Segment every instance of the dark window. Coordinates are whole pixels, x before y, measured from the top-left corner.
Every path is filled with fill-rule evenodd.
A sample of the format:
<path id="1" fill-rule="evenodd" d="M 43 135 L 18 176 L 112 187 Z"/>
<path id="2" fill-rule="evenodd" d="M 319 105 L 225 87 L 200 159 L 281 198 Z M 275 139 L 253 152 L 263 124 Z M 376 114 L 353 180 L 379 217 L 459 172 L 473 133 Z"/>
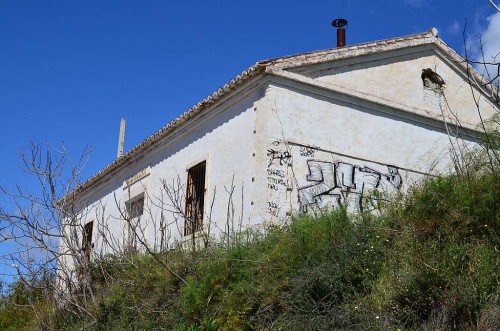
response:
<path id="1" fill-rule="evenodd" d="M 84 225 L 82 243 L 82 248 L 84 252 L 86 257 L 90 260 L 91 248 L 93 247 L 92 242 L 93 225 L 93 221 L 91 221 Z"/>
<path id="2" fill-rule="evenodd" d="M 137 218 L 143 215 L 144 203 L 144 199 L 142 196 L 142 198 L 135 200 L 129 203 L 127 207 L 128 207 L 128 211 L 130 219 L 131 218 Z"/>
<path id="3" fill-rule="evenodd" d="M 184 230 L 184 234 L 185 236 L 201 230 L 203 225 L 204 205 L 205 186 L 206 164 L 206 160 L 188 169 L 188 171 L 186 201 L 186 214 Z"/>

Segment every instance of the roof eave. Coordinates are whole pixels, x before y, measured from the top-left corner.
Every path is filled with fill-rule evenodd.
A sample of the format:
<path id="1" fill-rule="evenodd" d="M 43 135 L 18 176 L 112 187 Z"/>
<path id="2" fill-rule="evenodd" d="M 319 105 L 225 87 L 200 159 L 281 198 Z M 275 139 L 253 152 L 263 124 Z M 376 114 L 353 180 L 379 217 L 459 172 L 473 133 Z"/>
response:
<path id="1" fill-rule="evenodd" d="M 98 183 L 107 175 L 119 169 L 124 165 L 129 163 L 138 154 L 146 150 L 156 142 L 160 141 L 166 136 L 190 119 L 203 111 L 203 110 L 212 105 L 222 98 L 227 96 L 240 86 L 255 76 L 264 72 L 265 66 L 257 62 L 228 82 L 184 112 L 125 153 L 125 154 L 112 162 L 95 174 L 83 182 L 65 196 L 58 201 L 60 203 L 72 196 L 85 193 L 89 188 Z"/>

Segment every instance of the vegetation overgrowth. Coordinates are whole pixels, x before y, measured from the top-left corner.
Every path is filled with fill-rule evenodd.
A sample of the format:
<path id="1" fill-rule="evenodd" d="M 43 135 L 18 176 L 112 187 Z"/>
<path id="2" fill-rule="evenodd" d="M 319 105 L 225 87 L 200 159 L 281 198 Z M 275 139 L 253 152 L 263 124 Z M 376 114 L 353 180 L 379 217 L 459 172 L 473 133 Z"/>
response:
<path id="1" fill-rule="evenodd" d="M 4 290 L 0 300 L 0 330 L 41 329 L 64 330 L 344 330 L 500 330 L 500 184 L 498 168 L 476 166 L 464 173 L 428 179 L 374 213 L 350 216 L 343 208 L 317 217 L 297 216 L 287 224 L 268 229 L 264 232 L 244 232 L 231 244 L 213 242 L 208 248 L 194 252 L 178 249 L 158 254 L 179 277 L 173 277 L 158 260 L 145 253 L 126 258 L 108 256 L 94 263 L 92 271 L 93 284 L 97 300 L 86 307 L 88 315 L 78 315 L 67 309 L 58 309 L 50 297 L 20 282 L 14 283 Z M 32 312 L 28 307 L 37 307 Z"/>

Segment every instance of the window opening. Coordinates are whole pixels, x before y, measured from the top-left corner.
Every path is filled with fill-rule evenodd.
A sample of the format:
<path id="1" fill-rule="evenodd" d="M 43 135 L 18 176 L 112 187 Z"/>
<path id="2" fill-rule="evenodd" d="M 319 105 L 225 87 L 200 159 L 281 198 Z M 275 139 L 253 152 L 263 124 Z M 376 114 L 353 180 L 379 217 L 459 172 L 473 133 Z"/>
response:
<path id="1" fill-rule="evenodd" d="M 127 210 L 129 219 L 127 220 L 128 226 L 128 249 L 133 250 L 133 251 L 137 250 L 137 230 L 140 220 L 141 216 L 143 215 L 144 209 L 144 197 L 142 197 L 127 203 Z"/>
<path id="2" fill-rule="evenodd" d="M 130 219 L 131 218 L 137 218 L 143 215 L 144 205 L 144 199 L 143 197 L 141 198 L 136 200 L 129 203 L 129 211 L 128 211 Z"/>
<path id="3" fill-rule="evenodd" d="M 82 249 L 87 259 L 90 260 L 91 249 L 93 248 L 92 242 L 93 226 L 93 221 L 91 221 L 84 225 L 82 243 Z"/>
<path id="4" fill-rule="evenodd" d="M 426 68 L 428 69 L 422 69 L 422 73 L 421 76 L 423 83 L 424 87 L 426 87 L 437 92 L 443 92 L 444 87 L 445 89 L 446 84 L 442 77 L 430 68 Z"/>
<path id="5" fill-rule="evenodd" d="M 204 205 L 205 186 L 206 166 L 206 161 L 204 161 L 192 167 L 188 171 L 186 201 L 184 235 L 186 236 L 201 230 L 203 225 Z"/>

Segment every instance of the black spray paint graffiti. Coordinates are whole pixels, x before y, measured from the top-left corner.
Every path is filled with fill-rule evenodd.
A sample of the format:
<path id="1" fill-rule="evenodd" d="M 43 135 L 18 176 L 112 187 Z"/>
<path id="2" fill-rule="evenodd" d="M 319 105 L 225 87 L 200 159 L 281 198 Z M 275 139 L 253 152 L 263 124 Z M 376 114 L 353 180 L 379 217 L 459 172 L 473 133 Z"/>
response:
<path id="1" fill-rule="evenodd" d="M 285 172 L 284 171 L 280 169 L 268 168 L 267 170 L 268 176 L 276 176 L 282 178 L 286 177 L 285 176 Z"/>
<path id="2" fill-rule="evenodd" d="M 309 205 L 320 207 L 325 207 L 330 206 L 334 208 L 343 205 L 350 205 L 352 202 L 359 211 L 363 211 L 363 198 L 364 194 L 376 188 L 384 192 L 391 192 L 401 187 L 402 180 L 397 167 L 392 166 L 388 166 L 388 174 L 383 174 L 373 169 L 366 167 L 362 167 L 342 162 L 331 162 L 312 160 L 307 161 L 309 172 L 307 176 L 308 181 L 315 183 L 299 188 L 299 202 L 301 207 L 301 211 L 306 212 Z"/>
<path id="3" fill-rule="evenodd" d="M 287 195 L 291 194 L 292 186 L 293 186 L 292 181 L 289 177 L 289 173 L 293 160 L 289 146 L 278 140 L 275 140 L 267 150 L 268 163 L 267 166 L 267 181 L 268 191 L 267 193 L 268 215 L 272 217 L 279 218 L 286 209 L 281 201 L 288 201 Z"/>
<path id="4" fill-rule="evenodd" d="M 278 217 L 279 213 L 280 206 L 279 205 L 277 202 L 269 201 L 267 201 L 268 206 L 268 210 L 269 214 L 275 217 Z"/>
<path id="5" fill-rule="evenodd" d="M 268 188 L 278 191 L 279 187 L 287 188 L 291 187 L 291 181 L 288 179 L 278 178 L 268 177 Z"/>
<path id="6" fill-rule="evenodd" d="M 291 154 L 287 151 L 277 151 L 273 149 L 268 149 L 267 152 L 267 156 L 269 157 L 269 161 L 268 166 L 269 167 L 274 164 L 282 166 L 287 164 L 291 164 L 292 159 Z"/>
<path id="7" fill-rule="evenodd" d="M 313 157 L 315 156 L 315 152 L 316 148 L 309 146 L 300 146 L 300 155 L 304 157 Z"/>

